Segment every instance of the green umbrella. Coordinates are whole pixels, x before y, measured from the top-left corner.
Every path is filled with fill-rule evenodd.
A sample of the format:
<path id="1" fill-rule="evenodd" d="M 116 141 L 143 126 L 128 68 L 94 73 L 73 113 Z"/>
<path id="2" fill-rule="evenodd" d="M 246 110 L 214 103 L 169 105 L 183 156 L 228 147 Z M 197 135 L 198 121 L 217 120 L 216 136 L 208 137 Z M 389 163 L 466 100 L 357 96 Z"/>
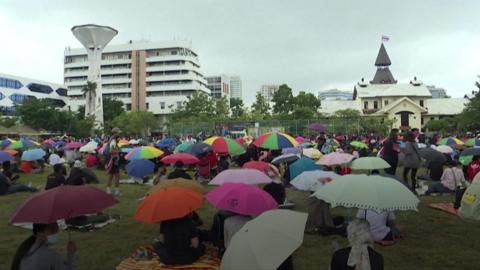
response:
<path id="1" fill-rule="evenodd" d="M 184 143 L 183 143 L 177 146 L 174 150 L 175 153 L 185 152 L 186 149 L 192 145 L 192 143 L 186 142 Z"/>
<path id="2" fill-rule="evenodd" d="M 356 148 L 361 148 L 368 149 L 368 145 L 360 141 L 353 141 L 349 144 L 352 146 Z"/>
<path id="3" fill-rule="evenodd" d="M 467 166 L 471 163 L 473 159 L 473 155 L 469 155 L 467 156 L 461 156 L 459 157 L 459 161 L 462 165 Z"/>
<path id="4" fill-rule="evenodd" d="M 392 167 L 386 162 L 386 161 L 381 158 L 377 157 L 360 157 L 362 158 L 358 158 L 353 161 L 350 167 L 351 169 L 360 170 L 368 170 L 383 169 Z"/>
<path id="5" fill-rule="evenodd" d="M 401 183 L 391 178 L 379 176 L 355 175 L 344 175 L 346 176 L 334 177 L 332 182 L 328 183 L 318 190 L 312 195 L 332 205 L 332 207 L 341 206 L 349 208 L 355 208 L 368 209 L 380 212 L 390 210 L 413 210 L 417 211 L 417 207 L 419 200 L 408 188 Z"/>

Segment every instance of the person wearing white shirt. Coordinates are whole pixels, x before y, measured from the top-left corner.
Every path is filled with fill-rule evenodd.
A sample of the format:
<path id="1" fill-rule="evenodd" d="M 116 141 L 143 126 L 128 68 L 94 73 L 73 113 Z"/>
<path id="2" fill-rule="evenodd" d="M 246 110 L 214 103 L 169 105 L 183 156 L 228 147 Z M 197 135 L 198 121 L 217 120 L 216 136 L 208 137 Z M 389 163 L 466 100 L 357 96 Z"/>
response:
<path id="1" fill-rule="evenodd" d="M 370 225 L 370 230 L 374 240 L 377 242 L 386 241 L 393 241 L 397 235 L 397 231 L 398 226 L 396 223 L 396 217 L 392 211 L 385 211 L 378 213 L 375 211 L 371 210 L 359 209 L 357 215 L 357 219 L 363 219 L 368 221 Z"/>
<path id="2" fill-rule="evenodd" d="M 457 187 L 462 186 L 465 182 L 464 174 L 462 170 L 457 167 L 457 162 L 452 160 L 448 162 L 448 168 L 444 169 L 443 173 L 441 177 L 441 181 L 436 183 L 432 184 L 426 192 L 426 196 L 432 193 L 453 193 Z"/>

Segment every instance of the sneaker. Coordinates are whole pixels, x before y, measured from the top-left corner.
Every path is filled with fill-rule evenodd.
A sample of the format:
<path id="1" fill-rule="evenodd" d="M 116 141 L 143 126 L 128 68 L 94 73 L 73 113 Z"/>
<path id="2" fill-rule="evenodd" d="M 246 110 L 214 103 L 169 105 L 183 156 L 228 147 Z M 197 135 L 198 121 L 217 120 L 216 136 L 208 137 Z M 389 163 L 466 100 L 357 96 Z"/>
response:
<path id="1" fill-rule="evenodd" d="M 110 195 L 111 195 L 111 189 L 108 187 L 107 186 L 106 193 Z"/>
<path id="2" fill-rule="evenodd" d="M 115 190 L 114 196 L 118 196 L 118 197 L 122 196 L 122 194 L 119 190 Z"/>

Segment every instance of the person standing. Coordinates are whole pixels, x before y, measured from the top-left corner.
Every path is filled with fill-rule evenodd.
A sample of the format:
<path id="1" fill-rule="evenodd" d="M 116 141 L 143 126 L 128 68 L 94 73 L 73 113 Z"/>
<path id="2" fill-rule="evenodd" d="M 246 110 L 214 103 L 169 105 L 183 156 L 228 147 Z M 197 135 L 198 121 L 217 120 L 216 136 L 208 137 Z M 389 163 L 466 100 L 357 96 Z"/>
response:
<path id="1" fill-rule="evenodd" d="M 121 196 L 119 189 L 120 171 L 119 158 L 120 150 L 118 146 L 118 141 L 120 130 L 121 129 L 114 127 L 111 132 L 112 134 L 109 143 L 109 152 L 110 158 L 106 168 L 108 176 L 107 189 L 107 193 L 112 194 L 111 187 L 113 181 L 115 186 L 115 191 L 114 196 Z"/>
<path id="2" fill-rule="evenodd" d="M 392 167 L 385 169 L 386 174 L 395 175 L 398 163 L 399 146 L 398 143 L 398 135 L 396 130 L 392 130 L 387 140 L 385 140 L 383 149 L 383 153 L 382 158 Z"/>
<path id="3" fill-rule="evenodd" d="M 419 153 L 418 145 L 412 132 L 407 132 L 405 136 L 405 146 L 401 150 L 405 155 L 404 162 L 404 166 L 403 177 L 404 181 L 408 183 L 408 174 L 410 171 L 411 189 L 413 191 L 415 191 L 416 185 L 416 178 L 417 170 L 421 164 L 421 159 Z"/>

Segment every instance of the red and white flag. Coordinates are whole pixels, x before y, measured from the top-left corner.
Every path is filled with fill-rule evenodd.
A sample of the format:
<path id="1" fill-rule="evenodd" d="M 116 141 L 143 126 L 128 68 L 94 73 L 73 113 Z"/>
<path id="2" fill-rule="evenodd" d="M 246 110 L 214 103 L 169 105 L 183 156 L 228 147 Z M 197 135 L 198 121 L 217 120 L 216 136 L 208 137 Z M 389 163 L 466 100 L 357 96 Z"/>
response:
<path id="1" fill-rule="evenodd" d="M 381 38 L 382 42 L 385 42 L 389 41 L 389 37 L 384 35 L 383 34 Z"/>

